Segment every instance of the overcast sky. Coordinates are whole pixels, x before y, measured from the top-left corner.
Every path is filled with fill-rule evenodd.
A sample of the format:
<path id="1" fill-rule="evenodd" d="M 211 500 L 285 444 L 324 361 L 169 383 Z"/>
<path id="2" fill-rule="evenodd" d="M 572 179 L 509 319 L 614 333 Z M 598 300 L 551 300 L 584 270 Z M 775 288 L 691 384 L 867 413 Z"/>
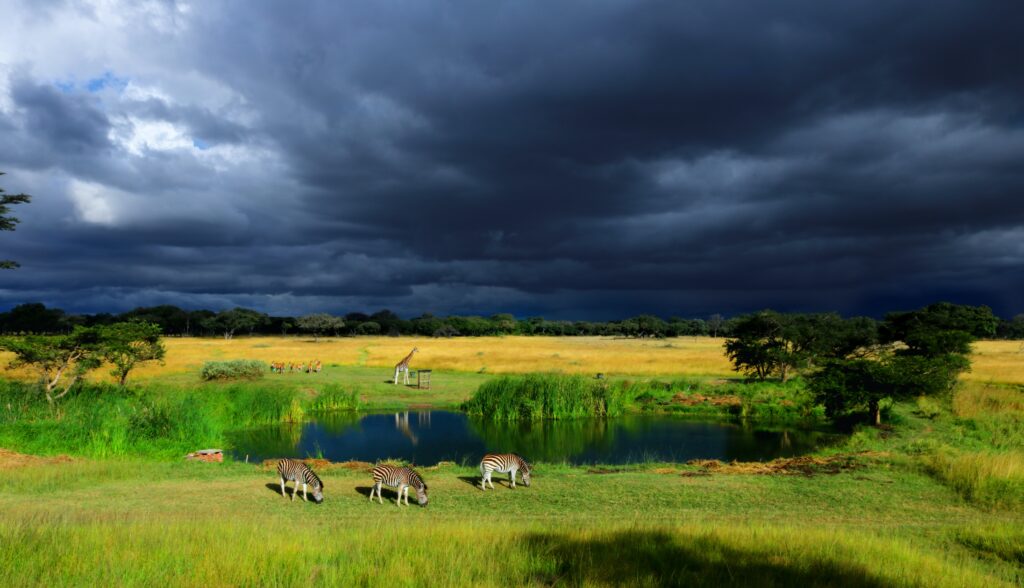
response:
<path id="1" fill-rule="evenodd" d="M 0 0 L 0 158 L 0 188 L 33 195 L 33 203 L 17 207 L 18 231 L 0 233 L 0 258 L 20 260 L 22 269 L 0 272 L 0 309 L 31 300 L 86 313 L 165 303 L 215 309 L 241 305 L 276 314 L 392 309 L 400 314 L 510 312 L 551 317 L 609 319 L 645 312 L 684 317 L 765 309 L 877 314 L 940 300 L 989 305 L 1005 317 L 1024 311 L 1024 4 L 1018 0 L 740 2 L 727 0 L 579 1 L 156 2 Z"/>

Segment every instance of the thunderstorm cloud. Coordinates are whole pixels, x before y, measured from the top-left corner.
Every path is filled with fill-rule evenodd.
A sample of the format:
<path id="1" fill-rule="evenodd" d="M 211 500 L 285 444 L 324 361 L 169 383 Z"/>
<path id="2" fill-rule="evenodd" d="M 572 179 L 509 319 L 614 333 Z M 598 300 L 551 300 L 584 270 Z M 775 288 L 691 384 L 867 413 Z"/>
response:
<path id="1" fill-rule="evenodd" d="M 311 1 L 302 3 L 0 0 L 0 188 L 35 196 L 15 211 L 22 221 L 15 232 L 0 233 L 0 258 L 18 260 L 23 268 L 0 273 L 0 307 L 34 300 L 80 312 L 115 311 L 159 303 L 217 309 L 240 305 L 275 313 L 390 309 L 402 314 L 511 312 L 569 318 L 617 318 L 642 312 L 691 317 L 772 308 L 873 314 L 942 300 L 989 305 L 1004 316 L 1024 311 L 1024 6 L 1014 1 L 773 2 L 695 1 Z"/>

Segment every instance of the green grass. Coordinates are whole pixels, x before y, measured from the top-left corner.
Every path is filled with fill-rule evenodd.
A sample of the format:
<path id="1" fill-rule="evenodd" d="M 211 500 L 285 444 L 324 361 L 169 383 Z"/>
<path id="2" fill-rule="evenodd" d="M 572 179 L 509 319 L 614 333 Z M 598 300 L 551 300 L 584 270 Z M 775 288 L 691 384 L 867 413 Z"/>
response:
<path id="1" fill-rule="evenodd" d="M 389 576 L 399 585 L 538 584 L 581 585 L 920 585 L 987 586 L 1010 585 L 1022 570 L 1012 558 L 1020 547 L 1020 513 L 1000 515 L 1003 534 L 984 533 L 998 518 L 963 504 L 955 494 L 925 475 L 890 469 L 811 477 L 719 475 L 695 477 L 663 474 L 653 465 L 610 474 L 592 474 L 583 468 L 537 464 L 533 486 L 512 490 L 500 481 L 495 491 L 481 492 L 476 486 L 476 469 L 453 466 L 420 469 L 431 487 L 430 507 L 397 508 L 386 490 L 384 505 L 367 502 L 369 475 L 339 468 L 320 471 L 327 501 L 318 506 L 281 498 L 274 472 L 240 464 L 159 463 L 103 460 L 6 470 L 0 482 L 0 581 L 5 585 L 45 584 L 188 585 L 297 585 L 311 583 L 365 585 Z"/>
<path id="2" fill-rule="evenodd" d="M 521 420 L 574 418 L 600 416 L 619 416 L 626 411 L 626 400 L 618 386 L 610 386 L 605 382 L 581 376 L 542 373 L 499 377 L 483 383 L 471 399 L 463 403 L 463 409 L 470 414 L 497 420 Z"/>

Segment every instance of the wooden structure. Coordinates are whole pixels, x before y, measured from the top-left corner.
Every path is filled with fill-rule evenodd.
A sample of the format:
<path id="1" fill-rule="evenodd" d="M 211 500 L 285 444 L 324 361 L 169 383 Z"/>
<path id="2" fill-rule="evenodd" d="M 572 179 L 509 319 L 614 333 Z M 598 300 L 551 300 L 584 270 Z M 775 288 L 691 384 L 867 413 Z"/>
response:
<path id="1" fill-rule="evenodd" d="M 417 389 L 430 389 L 430 383 L 432 370 L 426 369 L 428 370 L 417 370 Z"/>

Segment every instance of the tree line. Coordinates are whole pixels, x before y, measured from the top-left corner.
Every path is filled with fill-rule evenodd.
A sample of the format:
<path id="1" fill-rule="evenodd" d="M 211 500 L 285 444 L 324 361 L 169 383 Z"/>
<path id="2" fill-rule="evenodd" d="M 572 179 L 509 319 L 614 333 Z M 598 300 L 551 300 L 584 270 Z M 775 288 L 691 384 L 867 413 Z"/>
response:
<path id="1" fill-rule="evenodd" d="M 483 316 L 438 316 L 427 314 L 405 320 L 387 309 L 370 314 L 354 312 L 343 315 L 316 313 L 300 316 L 272 316 L 252 309 L 236 308 L 217 312 L 209 310 L 187 310 L 171 305 L 140 307 L 124 313 L 73 314 L 38 303 L 26 303 L 0 314 L 0 334 L 48 334 L 69 333 L 77 326 L 90 327 L 125 322 L 146 322 L 158 325 L 165 336 L 232 337 L 236 335 L 284 335 L 305 334 L 318 338 L 322 336 L 383 335 L 398 336 L 408 335 L 441 337 L 511 335 L 544 336 L 613 336 L 647 338 L 686 336 L 730 337 L 746 324 L 747 315 L 726 318 L 718 313 L 704 318 L 659 317 L 647 314 L 616 321 L 585 321 L 551 320 L 540 317 L 518 318 L 506 313 Z M 998 319 L 992 338 L 1024 339 L 1024 313 L 1009 320 Z M 850 320 L 866 329 L 877 328 L 879 322 L 872 318 L 861 317 Z M 808 315 L 786 314 L 798 321 L 829 320 L 820 318 L 836 315 Z"/>

